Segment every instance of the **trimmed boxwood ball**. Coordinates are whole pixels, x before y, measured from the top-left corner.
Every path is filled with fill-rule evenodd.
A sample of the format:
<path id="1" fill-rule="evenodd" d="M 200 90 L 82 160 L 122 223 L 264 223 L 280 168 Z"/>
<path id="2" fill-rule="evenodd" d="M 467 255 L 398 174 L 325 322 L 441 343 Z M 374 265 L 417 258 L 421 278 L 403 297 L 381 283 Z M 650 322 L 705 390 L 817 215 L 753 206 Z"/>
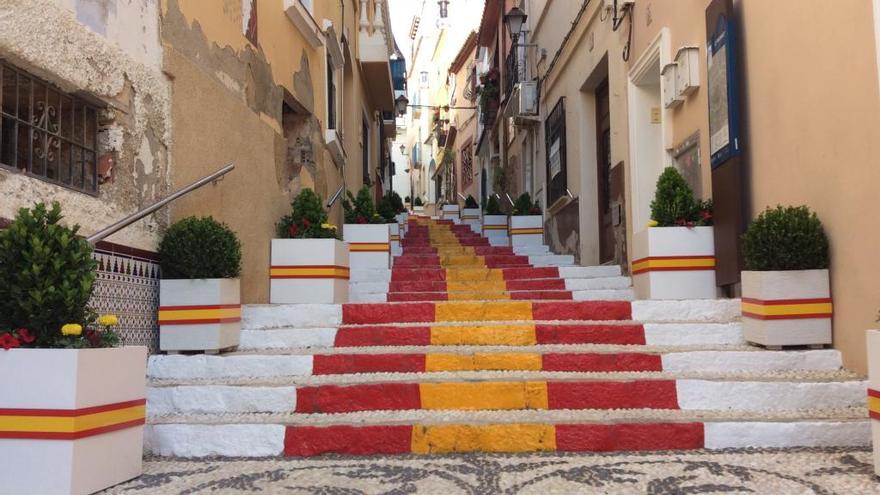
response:
<path id="1" fill-rule="evenodd" d="M 209 217 L 190 217 L 182 219 L 168 228 L 160 242 L 158 250 L 163 279 L 191 279 L 236 278 L 240 275 L 241 263 L 241 245 L 236 235 L 228 226 Z"/>
<path id="2" fill-rule="evenodd" d="M 478 208 L 479 208 L 479 205 L 475 199 L 472 195 L 468 195 L 465 201 L 465 208 L 471 209 Z"/>
<path id="3" fill-rule="evenodd" d="M 757 271 L 775 271 L 825 269 L 829 267 L 829 244 L 821 223 L 816 214 L 806 206 L 792 207 L 777 206 L 776 208 L 768 208 L 751 223 L 743 237 L 744 256 L 747 269 Z"/>
<path id="4" fill-rule="evenodd" d="M 503 212 L 501 210 L 500 205 L 496 196 L 492 194 L 487 201 L 486 206 L 484 211 L 486 215 L 503 215 Z"/>
<path id="5" fill-rule="evenodd" d="M 62 345 L 60 329 L 66 323 L 89 324 L 95 318 L 88 306 L 96 276 L 97 262 L 92 255 L 92 246 L 78 235 L 79 226 L 67 227 L 60 223 L 63 217 L 59 203 L 53 202 L 50 209 L 43 203 L 37 203 L 32 209 L 24 208 L 19 210 L 13 222 L 5 229 L 0 229 L 0 330 L 26 328 L 36 337 L 36 347 L 56 347 Z"/>
<path id="6" fill-rule="evenodd" d="M 528 193 L 523 193 L 514 202 L 512 214 L 515 216 L 540 215 L 541 211 L 540 207 L 537 201 L 533 201 Z"/>

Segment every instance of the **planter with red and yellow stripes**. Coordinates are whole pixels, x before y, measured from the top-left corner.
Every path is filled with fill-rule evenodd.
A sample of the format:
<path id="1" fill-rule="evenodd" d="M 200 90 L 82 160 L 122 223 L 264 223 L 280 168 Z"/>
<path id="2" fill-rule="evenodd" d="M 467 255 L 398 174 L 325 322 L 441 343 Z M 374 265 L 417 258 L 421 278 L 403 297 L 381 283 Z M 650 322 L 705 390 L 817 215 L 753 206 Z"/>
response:
<path id="1" fill-rule="evenodd" d="M 481 209 L 477 208 L 463 208 L 461 214 L 462 223 L 469 225 L 471 229 L 474 233 L 481 234 L 482 230 Z"/>
<path id="2" fill-rule="evenodd" d="M 441 215 L 441 219 L 446 220 L 452 220 L 455 224 L 459 224 L 461 222 L 460 215 L 460 209 L 458 204 L 446 204 L 442 206 Z"/>
<path id="3" fill-rule="evenodd" d="M 866 331 L 867 349 L 868 378 L 867 403 L 871 424 L 873 447 L 874 469 L 876 475 L 880 475 L 880 330 L 870 330 Z"/>
<path id="4" fill-rule="evenodd" d="M 482 233 L 489 241 L 490 245 L 495 246 L 509 246 L 510 242 L 508 234 L 508 219 L 507 215 L 484 215 L 482 225 Z"/>
<path id="5" fill-rule="evenodd" d="M 143 430 L 145 419 L 145 368 L 148 350 L 141 346 L 98 349 L 14 349 L 0 352 L 0 375 L 8 378 L 0 382 L 0 468 L 1 493 L 56 494 L 89 494 L 139 476 L 142 472 Z"/>
<path id="6" fill-rule="evenodd" d="M 764 346 L 823 345 L 832 343 L 832 303 L 828 270 L 795 270 L 791 271 L 742 271 L 742 308 L 744 337 L 747 341 Z"/>
<path id="7" fill-rule="evenodd" d="M 239 279 L 162 279 L 160 284 L 159 332 L 160 340 L 160 349 L 164 351 L 217 351 L 238 346 L 240 339 L 240 326 L 241 312 Z"/>
<path id="8" fill-rule="evenodd" d="M 398 256 L 402 254 L 401 241 L 401 229 L 399 223 L 390 223 L 392 224 L 387 224 L 389 229 L 390 252 L 392 256 Z"/>
<path id="9" fill-rule="evenodd" d="M 510 246 L 522 246 L 543 245 L 543 217 L 540 215 L 522 215 L 520 216 L 513 216 L 509 217 L 509 223 L 508 234 L 510 238 Z"/>
<path id="10" fill-rule="evenodd" d="M 715 255 L 713 227 L 653 227 L 634 234 L 632 270 L 634 291 L 638 299 L 715 299 L 718 291 L 715 278 Z"/>
<path id="11" fill-rule="evenodd" d="M 270 303 L 279 304 L 318 303 L 339 304 L 348 302 L 349 294 L 349 250 L 347 244 L 337 239 L 273 239 L 271 246 L 270 289 Z"/>
<path id="12" fill-rule="evenodd" d="M 349 252 L 350 268 L 355 269 L 386 269 L 390 267 L 390 255 L 391 249 L 390 240 L 390 232 L 388 224 L 343 224 L 343 240 L 349 244 Z"/>

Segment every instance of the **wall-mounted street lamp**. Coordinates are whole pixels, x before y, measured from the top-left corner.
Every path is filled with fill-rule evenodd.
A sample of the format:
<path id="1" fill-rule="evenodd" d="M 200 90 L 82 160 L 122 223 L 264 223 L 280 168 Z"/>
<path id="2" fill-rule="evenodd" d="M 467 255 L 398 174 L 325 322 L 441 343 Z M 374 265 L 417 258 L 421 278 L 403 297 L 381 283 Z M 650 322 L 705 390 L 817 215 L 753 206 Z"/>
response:
<path id="1" fill-rule="evenodd" d="M 406 145 L 402 144 L 399 147 L 401 155 L 406 156 L 407 156 L 408 152 L 407 151 Z"/>
<path id="2" fill-rule="evenodd" d="M 514 7 L 504 15 L 504 22 L 512 40 L 515 44 L 520 35 L 524 23 L 527 18 L 527 14 L 517 7 Z"/>
<path id="3" fill-rule="evenodd" d="M 400 94 L 395 100 L 395 105 L 398 115 L 402 116 L 406 114 L 406 110 L 409 102 L 408 98 L 403 94 Z"/>
<path id="4" fill-rule="evenodd" d="M 443 19 L 447 18 L 448 14 L 448 8 L 449 0 L 439 0 L 437 1 L 439 8 L 440 18 Z"/>

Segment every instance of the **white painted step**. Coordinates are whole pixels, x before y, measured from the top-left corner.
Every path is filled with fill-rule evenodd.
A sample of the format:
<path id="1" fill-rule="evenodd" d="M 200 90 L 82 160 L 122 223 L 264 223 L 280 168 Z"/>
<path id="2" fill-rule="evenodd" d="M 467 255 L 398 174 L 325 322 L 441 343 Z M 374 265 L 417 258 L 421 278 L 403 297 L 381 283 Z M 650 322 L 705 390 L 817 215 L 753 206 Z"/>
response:
<path id="1" fill-rule="evenodd" d="M 540 245 L 512 246 L 513 253 L 517 255 L 537 255 L 552 254 L 550 250 L 548 245 Z"/>
<path id="2" fill-rule="evenodd" d="M 828 409 L 863 406 L 867 382 L 859 380 L 828 382 L 788 381 L 749 381 L 676 379 L 677 401 L 681 410 L 762 411 L 776 411 L 806 409 Z M 176 414 L 199 414 L 286 413 L 295 411 L 297 400 L 297 386 L 183 385 L 185 386 L 147 387 L 147 416 L 162 416 Z"/>
<path id="3" fill-rule="evenodd" d="M 146 376 L 151 379 L 172 380 L 203 380 L 231 378 L 252 378 L 313 376 L 313 354 L 235 354 L 222 356 L 204 355 L 154 355 L 149 358 Z M 673 352 L 661 353 L 662 368 L 665 373 L 686 372 L 762 372 L 804 370 L 839 370 L 842 364 L 839 350 L 823 350 L 795 351 L 728 351 L 722 350 Z M 524 346 L 516 350 L 523 352 L 541 352 L 543 349 Z M 409 349 L 397 347 L 380 351 L 395 353 L 405 352 Z M 475 376 L 495 377 L 492 372 L 477 372 Z M 513 378 L 521 373 L 502 371 Z M 368 349 L 360 349 L 358 353 L 371 353 Z M 540 376 L 543 372 L 533 372 L 533 376 Z M 414 373 L 417 377 L 427 373 Z M 428 349 L 421 352 L 432 352 Z"/>
<path id="4" fill-rule="evenodd" d="M 369 282 L 389 282 L 391 278 L 391 269 L 350 269 L 350 283 Z"/>
<path id="5" fill-rule="evenodd" d="M 349 297 L 349 303 L 383 303 L 387 302 L 387 291 L 385 292 L 374 293 L 356 292 L 350 292 Z"/>
<path id="6" fill-rule="evenodd" d="M 615 277 L 620 276 L 622 272 L 620 265 L 603 265 L 601 266 L 563 266 L 558 269 L 560 277 L 565 279 L 572 278 L 586 278 Z"/>
<path id="7" fill-rule="evenodd" d="M 286 424 L 283 417 L 277 418 L 254 414 L 246 415 L 237 422 L 194 424 L 176 423 L 148 424 L 144 431 L 144 451 L 159 456 L 192 457 L 224 456 L 229 457 L 271 457 L 283 455 Z M 870 446 L 870 422 L 866 419 L 855 419 L 850 417 L 814 419 L 806 414 L 802 417 L 764 420 L 754 419 L 722 418 L 704 421 L 704 446 L 708 449 L 743 448 L 747 447 L 760 448 L 824 447 L 830 446 L 851 447 Z M 468 411 L 466 415 L 455 415 L 442 411 L 425 414 L 421 411 L 412 411 L 417 414 L 376 415 L 369 413 L 377 425 L 395 421 L 400 422 L 400 417 L 415 417 L 408 424 L 452 424 L 451 420 L 458 419 L 454 424 L 523 423 L 523 418 L 539 418 L 530 422 L 545 423 L 585 422 L 597 415 L 590 410 L 578 415 L 571 411 L 546 411 L 537 412 L 506 411 L 477 414 L 482 412 Z M 677 414 L 671 416 L 684 421 L 700 419 Z M 594 421 L 609 424 L 612 420 Z M 653 420 L 656 416 L 650 416 L 647 420 Z M 483 419 L 474 421 L 475 416 Z"/>
<path id="8" fill-rule="evenodd" d="M 579 278 L 564 278 L 566 290 L 574 291 L 579 290 L 612 289 L 628 289 L 632 287 L 632 283 L 630 277 L 618 276 L 611 277 Z"/>
<path id="9" fill-rule="evenodd" d="M 529 255 L 529 263 L 534 266 L 538 267 L 555 266 L 574 266 L 575 264 L 574 256 L 570 255 L 547 254 L 545 255 Z"/>
<path id="10" fill-rule="evenodd" d="M 261 329 L 295 327 L 301 328 L 312 327 L 322 328 L 339 326 L 342 321 L 342 304 L 260 304 L 258 305 L 242 305 L 241 329 Z"/>

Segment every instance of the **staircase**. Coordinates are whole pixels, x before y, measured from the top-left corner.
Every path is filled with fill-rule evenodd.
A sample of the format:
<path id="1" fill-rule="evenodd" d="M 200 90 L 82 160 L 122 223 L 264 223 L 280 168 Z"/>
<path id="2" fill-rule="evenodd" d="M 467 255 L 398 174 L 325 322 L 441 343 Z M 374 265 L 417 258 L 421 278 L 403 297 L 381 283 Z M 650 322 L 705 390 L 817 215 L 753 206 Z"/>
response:
<path id="1" fill-rule="evenodd" d="M 747 447 L 839 446 L 868 445 L 871 431 L 864 406 L 865 380 L 841 369 L 840 354 L 834 350 L 766 351 L 744 345 L 739 324 L 739 300 L 633 301 L 628 277 L 621 277 L 619 267 L 545 266 L 570 263 L 537 247 L 522 251 L 492 246 L 465 226 L 415 217 L 391 270 L 366 270 L 352 280 L 352 292 L 374 301 L 341 305 L 254 305 L 243 308 L 242 345 L 238 352 L 224 355 L 152 356 L 149 367 L 147 450 L 160 456 L 309 456 L 327 453 L 362 454 L 559 451 L 612 451 Z"/>

